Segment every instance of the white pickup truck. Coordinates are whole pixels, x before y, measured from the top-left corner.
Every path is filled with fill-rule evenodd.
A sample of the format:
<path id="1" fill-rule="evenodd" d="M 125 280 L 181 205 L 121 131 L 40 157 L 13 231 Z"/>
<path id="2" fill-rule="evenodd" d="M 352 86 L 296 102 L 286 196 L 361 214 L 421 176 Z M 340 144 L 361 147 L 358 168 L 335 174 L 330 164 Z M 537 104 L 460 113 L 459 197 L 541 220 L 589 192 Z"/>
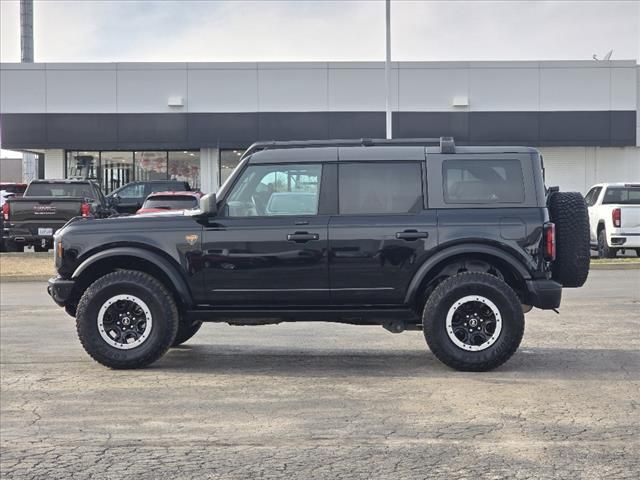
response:
<path id="1" fill-rule="evenodd" d="M 593 186 L 585 196 L 589 214 L 591 244 L 592 248 L 597 249 L 600 258 L 614 258 L 618 251 L 633 250 L 640 256 L 640 183 L 605 183 Z"/>

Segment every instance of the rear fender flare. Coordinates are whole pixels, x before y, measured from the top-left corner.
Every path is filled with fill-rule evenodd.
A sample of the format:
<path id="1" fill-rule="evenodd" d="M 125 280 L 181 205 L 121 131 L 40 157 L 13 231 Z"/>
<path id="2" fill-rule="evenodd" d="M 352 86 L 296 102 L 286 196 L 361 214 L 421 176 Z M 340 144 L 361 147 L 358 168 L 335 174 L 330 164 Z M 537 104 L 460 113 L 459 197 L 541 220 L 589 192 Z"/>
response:
<path id="1" fill-rule="evenodd" d="M 523 280 L 527 280 L 531 279 L 531 275 L 523 265 L 512 255 L 496 247 L 490 245 L 476 244 L 466 244 L 449 247 L 435 254 L 424 262 L 415 274 L 410 283 L 405 298 L 405 304 L 411 304 L 415 301 L 418 290 L 422 282 L 433 269 L 441 262 L 453 257 L 466 254 L 479 254 L 491 256 L 501 260 L 508 264 Z"/>

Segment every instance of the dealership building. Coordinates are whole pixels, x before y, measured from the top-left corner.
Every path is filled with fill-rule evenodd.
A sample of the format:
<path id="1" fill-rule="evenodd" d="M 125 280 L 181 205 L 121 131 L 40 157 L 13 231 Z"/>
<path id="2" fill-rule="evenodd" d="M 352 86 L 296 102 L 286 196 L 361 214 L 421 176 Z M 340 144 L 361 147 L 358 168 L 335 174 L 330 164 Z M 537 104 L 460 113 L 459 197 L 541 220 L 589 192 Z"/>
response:
<path id="1" fill-rule="evenodd" d="M 207 192 L 216 190 L 237 164 L 242 152 L 255 140 L 357 138 L 385 138 L 385 74 L 383 62 L 299 62 L 281 63 L 0 63 L 0 134 L 2 148 L 37 153 L 39 178 L 65 178 L 84 173 L 86 167 L 107 192 L 133 180 L 174 178 L 185 180 Z M 392 62 L 391 98 L 393 138 L 453 136 L 458 145 L 523 145 L 539 147 L 544 156 L 548 184 L 584 193 L 592 183 L 611 181 L 640 181 L 640 69 L 635 60 L 619 61 L 437 62 Z M 78 157 L 92 157 L 85 164 Z"/>

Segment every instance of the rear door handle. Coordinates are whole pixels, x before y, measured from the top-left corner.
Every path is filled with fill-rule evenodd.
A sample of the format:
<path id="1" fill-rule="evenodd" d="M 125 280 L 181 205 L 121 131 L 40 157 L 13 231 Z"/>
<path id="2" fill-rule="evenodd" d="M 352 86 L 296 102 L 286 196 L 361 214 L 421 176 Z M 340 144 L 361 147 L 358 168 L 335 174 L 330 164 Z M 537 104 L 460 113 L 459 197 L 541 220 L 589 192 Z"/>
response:
<path id="1" fill-rule="evenodd" d="M 428 232 L 420 232 L 416 230 L 404 230 L 406 231 L 396 233 L 396 238 L 405 240 L 410 241 L 419 239 L 424 238 L 428 238 L 429 234 Z"/>
<path id="2" fill-rule="evenodd" d="M 314 240 L 319 240 L 319 234 L 314 233 L 302 232 L 295 232 L 287 235 L 287 240 L 297 242 L 302 243 Z"/>

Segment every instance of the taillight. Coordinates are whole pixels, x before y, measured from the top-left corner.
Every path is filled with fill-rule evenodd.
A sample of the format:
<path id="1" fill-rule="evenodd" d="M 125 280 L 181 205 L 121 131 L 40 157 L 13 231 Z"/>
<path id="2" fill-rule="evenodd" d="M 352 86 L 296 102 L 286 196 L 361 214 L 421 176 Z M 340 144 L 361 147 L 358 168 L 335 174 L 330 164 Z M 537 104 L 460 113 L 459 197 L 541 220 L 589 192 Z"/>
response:
<path id="1" fill-rule="evenodd" d="M 90 205 L 87 203 L 83 203 L 81 206 L 80 212 L 83 217 L 88 217 L 90 214 Z"/>
<path id="2" fill-rule="evenodd" d="M 621 228 L 621 210 L 620 208 L 616 208 L 612 210 L 612 218 L 613 226 L 617 228 Z"/>
<path id="3" fill-rule="evenodd" d="M 550 261 L 554 261 L 556 258 L 556 246 L 555 227 L 554 223 L 549 222 L 544 225 L 544 256 L 545 260 Z"/>
<path id="4" fill-rule="evenodd" d="M 6 222 L 7 221 L 9 220 L 10 212 L 10 206 L 8 202 L 5 202 L 2 207 L 2 212 L 3 218 Z"/>

